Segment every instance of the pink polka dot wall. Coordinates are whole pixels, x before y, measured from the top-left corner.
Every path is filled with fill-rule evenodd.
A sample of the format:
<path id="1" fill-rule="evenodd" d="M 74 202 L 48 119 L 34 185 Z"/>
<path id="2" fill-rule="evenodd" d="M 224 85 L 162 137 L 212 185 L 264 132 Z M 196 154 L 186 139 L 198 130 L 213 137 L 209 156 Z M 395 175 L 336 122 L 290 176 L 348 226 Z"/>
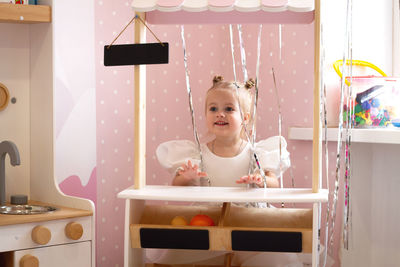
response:
<path id="1" fill-rule="evenodd" d="M 98 1 L 96 5 L 96 33 L 97 143 L 97 266 L 123 266 L 123 241 L 124 201 L 116 198 L 117 193 L 133 184 L 133 169 L 134 161 L 133 148 L 134 106 L 133 67 L 103 67 L 103 47 L 112 41 L 115 37 L 134 15 L 128 1 Z M 314 48 L 313 33 L 315 27 L 311 25 L 282 25 L 282 37 L 280 50 L 278 25 L 264 25 L 262 32 L 261 63 L 259 80 L 260 88 L 259 104 L 257 118 L 257 140 L 278 134 L 278 101 L 281 105 L 283 121 L 282 126 L 282 135 L 288 139 L 288 127 L 293 126 L 312 127 L 313 77 Z M 169 64 L 147 66 L 147 184 L 170 184 L 171 178 L 167 172 L 160 167 L 155 156 L 155 149 L 161 142 L 177 139 L 185 139 L 194 140 L 186 86 L 180 25 L 150 25 L 152 31 L 164 42 L 169 42 Z M 211 87 L 213 75 L 222 75 L 227 80 L 234 80 L 230 44 L 229 25 L 185 25 L 185 33 L 191 89 L 193 93 L 195 116 L 201 140 L 207 138 L 204 119 L 204 98 L 206 90 Z M 311 187 L 311 142 L 288 141 L 288 149 L 291 154 L 292 171 L 296 187 Z M 243 34 L 249 77 L 255 77 L 256 72 L 258 25 L 242 25 Z M 243 80 L 238 33 L 234 25 L 234 43 L 236 71 L 239 80 Z M 118 44 L 133 43 L 133 26 L 130 26 L 118 40 Z M 271 71 L 273 67 L 275 71 L 279 95 L 278 99 L 274 89 Z M 289 187 L 292 183 L 289 173 L 284 177 L 284 186 Z M 149 32 L 147 34 L 148 42 L 156 42 Z"/>

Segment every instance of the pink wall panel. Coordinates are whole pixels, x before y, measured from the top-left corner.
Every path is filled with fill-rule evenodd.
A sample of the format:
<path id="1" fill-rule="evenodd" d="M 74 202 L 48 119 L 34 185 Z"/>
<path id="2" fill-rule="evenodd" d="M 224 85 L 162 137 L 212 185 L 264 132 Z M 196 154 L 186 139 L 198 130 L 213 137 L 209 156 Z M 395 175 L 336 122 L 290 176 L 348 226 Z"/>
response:
<path id="1" fill-rule="evenodd" d="M 97 266 L 123 266 L 123 239 L 124 201 L 116 198 L 118 192 L 133 184 L 133 102 L 133 67 L 104 67 L 102 62 L 103 54 L 103 46 L 111 42 L 134 14 L 129 7 L 129 1 L 97 1 L 96 6 L 96 69 L 97 105 L 97 181 Z M 278 25 L 264 25 L 262 33 L 262 44 L 260 78 L 260 98 L 257 129 L 257 140 L 278 134 L 278 116 L 277 101 L 281 102 L 283 118 L 283 135 L 287 137 L 289 126 L 312 127 L 313 49 L 313 24 L 282 26 L 282 51 L 279 50 L 279 38 Z M 167 172 L 160 167 L 155 157 L 155 148 L 162 142 L 174 139 L 193 139 L 193 134 L 187 99 L 182 44 L 179 25 L 152 25 L 151 28 L 163 42 L 170 42 L 170 64 L 147 66 L 147 184 L 170 184 L 171 178 Z M 208 136 L 204 126 L 204 94 L 211 85 L 213 75 L 222 75 L 228 80 L 233 80 L 233 74 L 228 25 L 199 25 L 185 25 L 185 33 L 195 114 L 201 139 L 205 140 Z M 288 187 L 292 182 L 290 173 L 293 173 L 296 187 L 311 187 L 311 142 L 289 141 L 288 147 L 292 160 L 292 168 L 285 176 L 284 185 Z M 243 33 L 249 76 L 253 78 L 255 74 L 258 25 L 243 25 Z M 237 31 L 235 26 L 234 36 L 237 72 L 242 77 Z M 133 28 L 131 25 L 116 43 L 131 43 L 133 39 Z M 278 101 L 274 92 L 271 71 L 272 66 L 275 70 L 279 95 Z M 148 42 L 156 42 L 154 38 L 148 33 Z"/>

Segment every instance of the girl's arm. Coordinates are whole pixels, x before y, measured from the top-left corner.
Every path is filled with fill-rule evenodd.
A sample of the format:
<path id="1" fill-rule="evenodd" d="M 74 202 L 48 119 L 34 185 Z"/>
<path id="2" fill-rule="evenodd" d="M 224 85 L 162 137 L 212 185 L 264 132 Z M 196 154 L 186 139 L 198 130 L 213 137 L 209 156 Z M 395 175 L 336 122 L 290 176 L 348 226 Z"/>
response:
<path id="1" fill-rule="evenodd" d="M 191 161 L 189 159 L 188 164 L 183 164 L 178 170 L 172 182 L 172 185 L 177 186 L 189 186 L 200 185 L 200 178 L 203 177 L 207 177 L 207 173 L 199 171 L 198 169 L 198 165 L 192 165 Z"/>
<path id="2" fill-rule="evenodd" d="M 236 181 L 236 183 L 241 184 L 254 184 L 258 186 L 259 187 L 264 187 L 264 184 L 263 179 L 260 173 L 256 172 L 255 173 L 241 177 L 240 179 Z M 266 178 L 267 186 L 267 188 L 278 188 L 279 186 L 279 181 L 275 174 L 273 172 L 266 170 L 264 170 Z"/>

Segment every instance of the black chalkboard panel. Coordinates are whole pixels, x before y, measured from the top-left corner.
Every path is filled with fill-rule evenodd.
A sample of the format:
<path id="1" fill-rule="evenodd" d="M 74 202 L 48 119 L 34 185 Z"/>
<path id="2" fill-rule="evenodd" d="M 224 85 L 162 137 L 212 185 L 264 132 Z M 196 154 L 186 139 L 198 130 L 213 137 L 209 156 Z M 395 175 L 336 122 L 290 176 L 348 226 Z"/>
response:
<path id="1" fill-rule="evenodd" d="M 169 43 L 162 43 L 165 45 L 163 46 L 159 43 L 144 43 L 142 44 L 128 44 L 120 45 L 104 46 L 104 65 L 107 66 L 138 65 L 145 64 L 164 64 L 168 63 L 169 59 Z"/>
<path id="2" fill-rule="evenodd" d="M 179 249 L 186 249 L 209 250 L 209 230 L 173 229 L 144 228 L 140 228 L 140 240 L 142 248 L 156 248 Z"/>
<path id="3" fill-rule="evenodd" d="M 264 231 L 253 231 L 233 230 L 231 234 L 232 242 L 232 250 L 241 251 L 258 251 L 281 252 L 302 252 L 302 232 L 286 232 Z"/>

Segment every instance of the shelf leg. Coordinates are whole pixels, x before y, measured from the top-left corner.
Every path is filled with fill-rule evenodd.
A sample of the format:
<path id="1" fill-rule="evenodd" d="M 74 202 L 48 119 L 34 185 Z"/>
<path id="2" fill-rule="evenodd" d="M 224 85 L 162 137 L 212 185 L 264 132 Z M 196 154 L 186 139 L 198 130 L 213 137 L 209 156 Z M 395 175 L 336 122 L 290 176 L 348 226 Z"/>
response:
<path id="1" fill-rule="evenodd" d="M 319 222 L 319 205 L 318 203 L 314 203 L 313 206 L 313 222 L 312 241 L 312 267 L 317 267 L 319 262 L 319 241 L 318 234 L 319 228 L 318 230 Z"/>

